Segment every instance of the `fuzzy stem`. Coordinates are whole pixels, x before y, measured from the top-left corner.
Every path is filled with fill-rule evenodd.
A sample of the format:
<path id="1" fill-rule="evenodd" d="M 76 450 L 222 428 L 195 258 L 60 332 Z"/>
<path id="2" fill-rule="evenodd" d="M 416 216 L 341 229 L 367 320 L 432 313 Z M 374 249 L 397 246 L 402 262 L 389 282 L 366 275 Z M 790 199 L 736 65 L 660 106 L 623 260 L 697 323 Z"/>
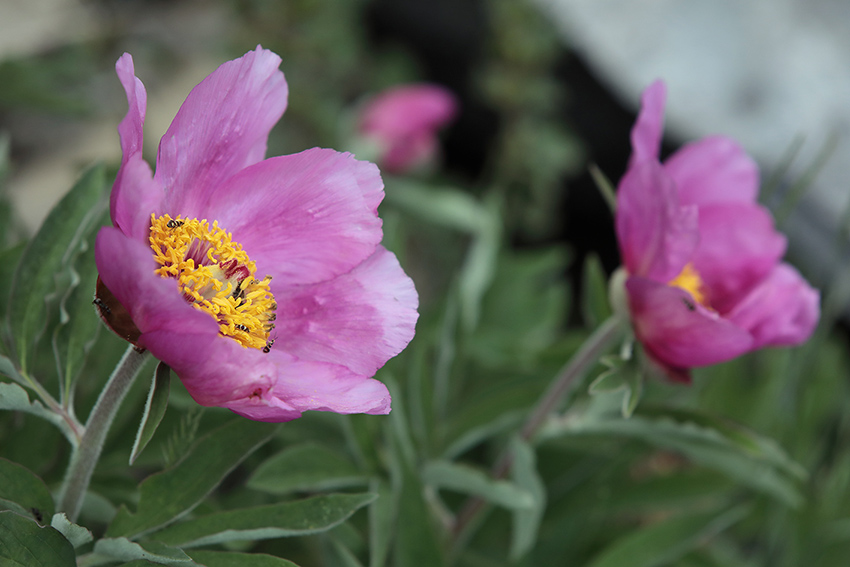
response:
<path id="1" fill-rule="evenodd" d="M 101 454 L 106 436 L 121 403 L 146 359 L 147 351 L 140 351 L 130 345 L 107 382 L 90 414 L 79 446 L 73 451 L 58 499 L 60 511 L 65 512 L 70 521 L 76 521 L 86 491 L 89 485 L 92 474 Z"/>
<path id="2" fill-rule="evenodd" d="M 582 345 L 551 383 L 549 388 L 541 397 L 525 422 L 520 434 L 521 440 L 528 441 L 533 437 L 549 416 L 562 401 L 577 379 L 581 377 L 622 334 L 623 322 L 618 316 L 612 316 L 600 325 L 596 330 Z M 485 506 L 485 501 L 477 496 L 468 499 L 458 514 L 454 527 L 454 538 L 457 542 Z M 491 477 L 497 480 L 505 478 L 511 469 L 514 457 L 510 451 L 504 451 L 491 471 Z"/>

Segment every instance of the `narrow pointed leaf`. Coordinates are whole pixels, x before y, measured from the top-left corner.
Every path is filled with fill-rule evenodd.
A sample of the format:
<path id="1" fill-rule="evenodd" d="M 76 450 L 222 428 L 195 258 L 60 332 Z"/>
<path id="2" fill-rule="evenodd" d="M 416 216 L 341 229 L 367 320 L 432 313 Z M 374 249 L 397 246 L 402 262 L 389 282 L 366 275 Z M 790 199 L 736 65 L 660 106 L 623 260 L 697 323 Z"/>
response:
<path id="1" fill-rule="evenodd" d="M 148 532 L 172 522 L 190 511 L 218 486 L 225 477 L 249 455 L 273 436 L 277 430 L 277 426 L 238 418 L 227 423 L 207 434 L 190 447 L 185 457 L 169 469 L 150 476 L 141 483 L 139 503 L 136 513 L 131 513 L 122 505 L 107 532 L 107 537 L 134 536 Z"/>
<path id="2" fill-rule="evenodd" d="M 526 510 L 514 510 L 513 515 L 513 526 L 510 550 L 510 555 L 513 560 L 519 559 L 534 547 L 546 504 L 546 493 L 544 484 L 537 471 L 536 464 L 536 455 L 533 448 L 525 441 L 515 436 L 511 444 L 513 455 L 512 475 L 517 486 L 527 491 L 532 495 L 533 501 L 532 507 Z"/>
<path id="3" fill-rule="evenodd" d="M 95 554 L 122 561 L 145 560 L 156 564 L 189 566 L 197 564 L 187 555 L 182 550 L 164 545 L 157 542 L 149 542 L 136 543 L 122 537 L 120 538 L 107 538 L 101 539 L 96 542 L 93 550 Z"/>
<path id="4" fill-rule="evenodd" d="M 194 550 L 189 552 L 190 556 L 199 564 L 209 567 L 299 567 L 294 563 L 282 558 L 261 554 L 203 550 Z"/>
<path id="5" fill-rule="evenodd" d="M 39 526 L 36 522 L 11 511 L 2 511 L 0 515 L 0 565 L 7 565 L 17 567 L 76 567 L 76 559 L 73 547 L 69 541 L 63 537 L 61 533 L 49 526 Z"/>
<path id="6" fill-rule="evenodd" d="M 129 462 L 131 465 L 151 440 L 163 417 L 167 408 L 170 388 L 171 369 L 163 362 L 159 362 L 155 371 L 144 409 L 143 414 L 132 450 Z"/>
<path id="7" fill-rule="evenodd" d="M 54 501 L 47 487 L 42 479 L 21 465 L 0 457 L 0 500 L 18 505 L 20 509 L 42 524 L 48 523 L 54 512 Z"/>
<path id="8" fill-rule="evenodd" d="M 43 331 L 48 317 L 47 299 L 55 293 L 55 276 L 67 266 L 81 239 L 87 235 L 94 222 L 99 219 L 105 206 L 102 199 L 106 183 L 104 167 L 99 165 L 88 169 L 66 196 L 61 199 L 48 215 L 42 226 L 26 248 L 16 270 L 11 288 L 8 314 L 18 360 L 22 369 L 26 371 L 28 362 L 32 356 L 35 344 Z"/>
<path id="9" fill-rule="evenodd" d="M 355 494 L 333 494 L 317 496 L 298 501 L 220 512 L 191 519 L 171 526 L 157 533 L 153 537 L 162 542 L 183 547 L 194 547 L 238 540 L 252 540 L 307 535 L 327 531 L 343 522 L 359 509 L 375 500 L 376 495 L 372 493 Z"/>
<path id="10" fill-rule="evenodd" d="M 747 507 L 741 506 L 718 514 L 716 511 L 673 517 L 640 529 L 617 540 L 590 563 L 589 567 L 653 567 L 672 564 L 686 553 L 740 520 L 748 513 Z"/>
<path id="11" fill-rule="evenodd" d="M 249 488 L 275 494 L 284 494 L 296 491 L 318 491 L 356 485 L 368 484 L 368 477 L 364 474 L 351 462 L 337 453 L 318 444 L 310 443 L 289 448 L 261 464 L 247 482 Z"/>
<path id="12" fill-rule="evenodd" d="M 22 387 L 16 384 L 6 383 L 0 383 L 0 410 L 6 410 L 21 411 L 38 416 L 56 425 L 60 430 L 73 445 L 79 441 L 76 436 L 67 423 L 57 414 L 47 409 L 38 401 L 30 401 L 28 394 Z"/>
<path id="13" fill-rule="evenodd" d="M 435 461 L 425 465 L 422 471 L 422 479 L 424 483 L 436 486 L 437 488 L 454 490 L 465 494 L 478 496 L 494 504 L 500 505 L 509 509 L 531 509 L 535 503 L 532 494 L 513 483 L 502 480 L 493 480 L 483 472 L 467 466 L 443 461 Z"/>
<path id="14" fill-rule="evenodd" d="M 584 263 L 582 292 L 583 296 L 582 307 L 582 313 L 585 322 L 589 328 L 594 328 L 609 318 L 612 314 L 608 299 L 608 289 L 606 275 L 601 262 L 596 254 L 590 254 Z"/>

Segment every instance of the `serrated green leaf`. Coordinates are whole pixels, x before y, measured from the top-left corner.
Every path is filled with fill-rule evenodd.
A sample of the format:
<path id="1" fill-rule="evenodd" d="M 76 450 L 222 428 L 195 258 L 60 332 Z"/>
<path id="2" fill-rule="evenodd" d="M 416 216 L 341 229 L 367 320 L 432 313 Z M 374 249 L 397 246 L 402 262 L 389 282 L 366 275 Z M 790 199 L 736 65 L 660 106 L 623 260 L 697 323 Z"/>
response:
<path id="1" fill-rule="evenodd" d="M 586 259 L 583 267 L 582 288 L 582 313 L 586 325 L 590 328 L 595 328 L 612 315 L 608 299 L 608 287 L 606 274 L 597 255 L 589 254 Z"/>
<path id="2" fill-rule="evenodd" d="M 253 540 L 306 535 L 324 532 L 342 523 L 359 509 L 375 500 L 376 495 L 372 493 L 356 494 L 333 494 L 317 496 L 297 501 L 220 512 L 191 519 L 168 527 L 153 535 L 158 541 L 183 547 L 194 547 L 238 540 Z"/>
<path id="3" fill-rule="evenodd" d="M 600 554 L 588 567 L 654 567 L 671 564 L 695 547 L 742 519 L 749 511 L 744 505 L 719 513 L 714 511 L 690 515 L 679 515 L 638 530 L 617 540 Z"/>
<path id="4" fill-rule="evenodd" d="M 167 409 L 170 386 L 171 368 L 163 362 L 159 362 L 155 370 L 139 427 L 129 461 L 131 465 L 151 440 Z"/>
<path id="5" fill-rule="evenodd" d="M 106 538 L 96 541 L 93 551 L 95 554 L 123 561 L 145 560 L 156 564 L 169 565 L 181 565 L 185 566 L 198 565 L 186 553 L 179 549 L 167 546 L 157 542 L 146 541 L 141 543 L 133 542 L 123 537 L 118 538 Z"/>
<path id="6" fill-rule="evenodd" d="M 518 437 L 513 437 L 511 445 L 513 457 L 512 476 L 517 486 L 527 491 L 533 498 L 533 506 L 526 510 L 517 510 L 512 513 L 513 523 L 510 551 L 510 555 L 513 560 L 517 560 L 522 557 L 534 547 L 546 504 L 546 493 L 544 484 L 537 471 L 536 464 L 536 454 L 530 444 Z"/>
<path id="7" fill-rule="evenodd" d="M 424 466 L 421 473 L 423 483 L 442 489 L 448 489 L 470 495 L 478 496 L 490 502 L 512 510 L 530 510 L 534 505 L 534 498 L 531 493 L 513 483 L 503 480 L 494 480 L 483 472 L 464 465 L 443 461 L 432 461 Z"/>
<path id="8" fill-rule="evenodd" d="M 0 564 L 18 567 L 76 567 L 76 557 L 72 544 L 56 530 L 50 526 L 41 527 L 33 520 L 28 519 L 12 511 L 2 511 L 0 515 Z"/>
<path id="9" fill-rule="evenodd" d="M 68 288 L 62 295 L 59 305 L 59 322 L 54 330 L 52 341 L 54 354 L 58 368 L 63 401 L 71 398 L 75 380 L 79 374 L 91 349 L 96 341 L 102 325 L 92 304 L 92 300 L 97 278 L 94 250 L 87 239 L 80 241 L 80 252 L 76 262 L 69 264 L 68 269 L 70 278 Z"/>
<path id="10" fill-rule="evenodd" d="M 249 488 L 275 494 L 285 494 L 296 491 L 318 491 L 350 486 L 367 484 L 369 479 L 350 461 L 332 450 L 317 444 L 309 443 L 289 448 L 273 456 L 261 464 L 247 482 Z"/>
<path id="11" fill-rule="evenodd" d="M 237 465 L 274 435 L 278 427 L 265 423 L 256 422 L 242 418 L 237 418 L 217 428 L 198 440 L 187 452 L 184 458 L 170 468 L 147 478 L 140 484 L 140 498 L 136 513 L 130 513 L 123 505 L 107 530 L 107 537 L 133 537 L 153 530 L 176 520 L 197 506 Z"/>
<path id="12" fill-rule="evenodd" d="M 23 466 L 0 457 L 0 500 L 16 504 L 28 515 L 34 518 L 41 524 L 47 523 L 53 515 L 55 506 L 52 496 L 43 480 Z"/>
<path id="13" fill-rule="evenodd" d="M 71 253 L 78 249 L 80 240 L 87 234 L 94 222 L 100 218 L 104 204 L 102 200 L 106 183 L 104 166 L 98 165 L 86 171 L 74 186 L 49 213 L 42 226 L 26 248 L 16 270 L 11 288 L 8 314 L 11 330 L 20 367 L 25 373 L 35 345 L 42 333 L 47 319 L 47 300 L 55 291 L 54 277 L 68 265 Z"/>
<path id="14" fill-rule="evenodd" d="M 198 563 L 208 567 L 299 567 L 294 563 L 282 558 L 261 554 L 244 553 L 220 551 L 198 550 L 189 551 L 190 556 Z"/>
<path id="15" fill-rule="evenodd" d="M 30 401 L 28 394 L 22 387 L 16 384 L 6 383 L 0 383 L 0 410 L 6 410 L 21 411 L 35 415 L 44 419 L 55 425 L 66 437 L 72 444 L 76 444 L 79 440 L 66 421 L 57 414 L 47 409 L 38 401 Z"/>
<path id="16" fill-rule="evenodd" d="M 93 534 L 86 528 L 69 521 L 67 517 L 64 513 L 55 513 L 52 518 L 50 525 L 64 536 L 71 544 L 75 549 L 93 540 Z"/>

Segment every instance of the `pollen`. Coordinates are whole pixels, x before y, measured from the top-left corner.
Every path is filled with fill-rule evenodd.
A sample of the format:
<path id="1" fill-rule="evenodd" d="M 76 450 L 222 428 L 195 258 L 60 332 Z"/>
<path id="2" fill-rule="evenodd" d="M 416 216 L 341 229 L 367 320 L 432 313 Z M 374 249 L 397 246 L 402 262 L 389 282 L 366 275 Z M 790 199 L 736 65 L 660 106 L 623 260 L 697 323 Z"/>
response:
<path id="1" fill-rule="evenodd" d="M 269 338 L 274 326 L 276 304 L 270 288 L 271 275 L 258 280 L 255 276 L 256 266 L 239 243 L 232 240 L 232 235 L 218 226 L 217 220 L 211 226 L 207 220 L 151 215 L 150 242 L 158 268 L 154 272 L 163 277 L 176 279 L 185 299 L 196 308 L 207 313 L 217 321 L 220 334 L 235 340 L 243 346 L 269 352 L 274 340 Z"/>
<path id="2" fill-rule="evenodd" d="M 690 293 L 697 302 L 706 307 L 709 307 L 704 289 L 704 284 L 699 274 L 689 262 L 676 277 L 667 284 L 682 289 Z"/>

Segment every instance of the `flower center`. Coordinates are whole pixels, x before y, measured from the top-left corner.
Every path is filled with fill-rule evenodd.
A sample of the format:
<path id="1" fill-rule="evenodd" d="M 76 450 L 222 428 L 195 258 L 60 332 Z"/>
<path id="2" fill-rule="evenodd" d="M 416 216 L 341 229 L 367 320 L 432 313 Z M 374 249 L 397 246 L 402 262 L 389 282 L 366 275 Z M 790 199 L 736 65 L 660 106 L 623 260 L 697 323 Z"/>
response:
<path id="1" fill-rule="evenodd" d="M 254 277 L 256 267 L 238 242 L 232 242 L 232 235 L 219 227 L 215 220 L 210 228 L 208 221 L 178 217 L 173 220 L 169 215 L 151 216 L 150 242 L 155 261 L 161 266 L 155 270 L 158 276 L 176 278 L 185 299 L 196 308 L 210 314 L 218 322 L 220 334 L 232 338 L 244 346 L 269 351 L 274 341 L 268 337 L 274 326 L 276 304 L 270 288 L 271 275 L 258 280 Z"/>
<path id="2" fill-rule="evenodd" d="M 706 307 L 709 307 L 705 294 L 703 281 L 698 273 L 689 262 L 676 277 L 667 284 L 671 286 L 677 287 L 689 292 L 697 302 Z"/>

